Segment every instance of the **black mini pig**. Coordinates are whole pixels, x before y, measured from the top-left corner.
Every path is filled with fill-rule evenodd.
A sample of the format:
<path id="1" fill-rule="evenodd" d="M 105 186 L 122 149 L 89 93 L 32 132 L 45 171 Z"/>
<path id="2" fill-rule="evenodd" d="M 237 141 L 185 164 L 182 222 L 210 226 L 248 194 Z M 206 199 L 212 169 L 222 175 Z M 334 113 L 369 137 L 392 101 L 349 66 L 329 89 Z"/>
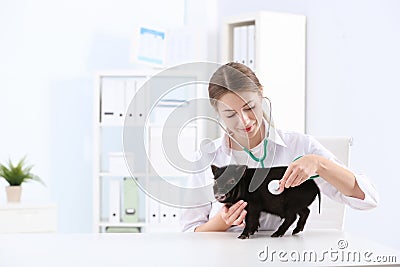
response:
<path id="1" fill-rule="evenodd" d="M 271 180 L 280 180 L 283 176 L 287 168 L 286 166 L 269 168 L 248 168 L 244 165 L 230 165 L 220 168 L 213 165 L 211 166 L 215 181 L 213 186 L 215 199 L 220 202 L 229 206 L 240 200 L 244 200 L 248 203 L 245 209 L 247 210 L 246 220 L 246 224 L 242 234 L 237 238 L 245 239 L 254 234 L 259 229 L 259 218 L 262 211 L 279 216 L 284 219 L 283 223 L 272 235 L 272 237 L 280 237 L 284 235 L 287 230 L 295 221 L 298 213 L 299 217 L 296 228 L 292 232 L 293 236 L 303 230 L 310 211 L 308 207 L 318 195 L 320 208 L 321 197 L 319 188 L 313 180 L 307 180 L 298 186 L 287 188 L 279 195 L 271 194 L 268 190 L 268 185 Z M 260 185 L 253 192 L 249 192 L 250 183 L 252 179 L 260 180 Z"/>

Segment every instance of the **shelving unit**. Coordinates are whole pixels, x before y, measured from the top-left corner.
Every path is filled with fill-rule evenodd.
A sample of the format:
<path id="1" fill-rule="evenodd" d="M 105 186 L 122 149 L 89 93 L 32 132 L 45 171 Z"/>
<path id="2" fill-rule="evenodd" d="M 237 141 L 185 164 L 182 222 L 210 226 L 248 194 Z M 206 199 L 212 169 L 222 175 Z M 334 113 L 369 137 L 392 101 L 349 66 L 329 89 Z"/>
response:
<path id="1" fill-rule="evenodd" d="M 221 63 L 233 61 L 242 63 L 253 69 L 264 88 L 264 94 L 272 101 L 272 116 L 277 127 L 305 133 L 305 99 L 306 77 L 306 16 L 275 12 L 262 11 L 257 13 L 227 18 L 223 24 L 221 48 Z"/>
<path id="2" fill-rule="evenodd" d="M 141 73 L 113 72 L 105 72 L 97 74 L 95 78 L 94 97 L 94 155 L 93 178 L 93 232 L 105 232 L 108 227 L 123 228 L 141 228 L 145 226 L 145 222 L 143 215 L 135 222 L 124 222 L 120 215 L 123 212 L 121 203 L 123 198 L 120 197 L 122 178 L 128 176 L 127 170 L 109 170 L 109 161 L 107 153 L 112 152 L 123 152 L 122 139 L 122 131 L 129 98 L 133 97 L 139 82 L 143 82 L 150 77 L 150 73 L 140 72 Z M 114 221 L 109 218 L 110 214 L 109 187 L 110 180 L 118 182 L 119 187 L 118 194 L 114 203 L 120 204 L 120 209 L 117 215 L 118 219 Z M 107 148 L 107 144 L 111 144 L 112 148 Z"/>
<path id="3" fill-rule="evenodd" d="M 135 228 L 142 232 L 167 231 L 179 231 L 179 208 L 171 207 L 161 203 L 145 193 L 142 186 L 156 181 L 157 174 L 172 183 L 179 182 L 188 175 L 175 169 L 163 158 L 161 134 L 163 130 L 163 123 L 171 111 L 177 108 L 183 114 L 195 110 L 192 103 L 185 103 L 189 99 L 195 99 L 198 95 L 197 85 L 187 85 L 193 88 L 181 88 L 173 89 L 153 106 L 150 114 L 145 114 L 154 103 L 149 103 L 150 95 L 160 93 L 158 88 L 163 88 L 178 81 L 182 84 L 196 80 L 192 73 L 184 73 L 180 72 L 175 75 L 160 75 L 152 88 L 145 88 L 144 100 L 133 107 L 128 108 L 134 96 L 151 77 L 155 73 L 141 72 L 112 71 L 114 72 L 100 72 L 96 76 L 94 99 L 94 155 L 93 178 L 93 232 L 104 232 L 110 228 L 114 228 L 131 230 Z M 183 148 L 187 154 L 194 154 L 198 146 L 198 141 L 204 128 L 198 122 L 188 124 L 182 134 Z M 130 126 L 138 129 L 129 141 L 134 150 L 129 152 L 129 160 L 133 161 L 134 168 L 128 169 L 124 156 L 123 135 L 125 118 L 130 117 Z M 136 188 L 129 203 L 133 203 L 130 212 L 136 216 L 135 220 L 131 218 L 125 212 L 128 194 L 123 194 L 126 184 L 129 180 L 134 184 L 128 185 Z M 115 156 L 113 165 L 110 161 L 110 155 Z M 130 220 L 124 220 L 124 216 Z"/>

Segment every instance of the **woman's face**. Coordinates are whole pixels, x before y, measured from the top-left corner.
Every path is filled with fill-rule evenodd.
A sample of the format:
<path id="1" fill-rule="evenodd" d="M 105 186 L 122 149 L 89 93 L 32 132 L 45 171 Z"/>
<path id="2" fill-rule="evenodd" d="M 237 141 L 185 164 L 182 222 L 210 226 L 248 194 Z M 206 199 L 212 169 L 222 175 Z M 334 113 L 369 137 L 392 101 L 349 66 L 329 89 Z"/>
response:
<path id="1" fill-rule="evenodd" d="M 241 91 L 237 92 L 227 93 L 221 97 L 217 103 L 217 110 L 219 115 L 225 124 L 228 130 L 232 132 L 235 137 L 250 139 L 257 135 L 262 124 L 263 113 L 262 106 L 262 98 L 258 92 L 250 91 Z"/>

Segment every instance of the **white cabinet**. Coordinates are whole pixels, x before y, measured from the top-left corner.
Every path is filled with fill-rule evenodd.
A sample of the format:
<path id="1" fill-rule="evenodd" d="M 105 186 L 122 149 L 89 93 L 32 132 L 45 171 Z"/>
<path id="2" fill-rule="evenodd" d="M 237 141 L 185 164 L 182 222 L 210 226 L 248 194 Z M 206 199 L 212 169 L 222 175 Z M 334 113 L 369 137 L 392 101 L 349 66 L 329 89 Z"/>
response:
<path id="1" fill-rule="evenodd" d="M 175 88 L 175 84 L 183 84 L 195 81 L 196 77 L 188 73 L 184 74 L 180 73 L 164 75 L 158 74 L 156 79 L 150 77 L 152 73 L 140 72 L 113 72 L 97 73 L 94 97 L 94 156 L 93 179 L 93 228 L 95 232 L 114 231 L 130 231 L 134 228 L 144 231 L 178 231 L 180 210 L 158 202 L 156 196 L 148 197 L 145 186 L 151 183 L 157 183 L 160 177 L 170 183 L 178 183 L 189 175 L 174 168 L 163 152 L 163 125 L 173 111 L 175 116 L 194 116 L 197 109 L 196 103 L 189 103 L 190 99 L 195 99 L 198 93 L 195 85 L 179 86 Z M 176 136 L 167 136 L 169 142 L 175 142 L 180 151 L 185 155 L 194 155 L 197 148 L 199 130 L 206 130 L 195 122 L 186 124 L 183 130 L 179 131 L 179 141 L 175 141 Z M 130 126 L 129 138 L 124 137 L 124 128 Z M 163 96 L 155 103 L 151 103 L 158 95 Z M 140 101 L 132 102 L 132 98 L 140 96 Z M 180 127 L 183 125 L 174 125 L 173 121 L 168 127 Z M 172 89 L 164 93 L 165 88 Z M 150 87 L 148 82 L 152 78 Z"/>
<path id="2" fill-rule="evenodd" d="M 305 132 L 305 97 L 306 75 L 306 17 L 301 15 L 265 11 L 247 15 L 232 17 L 225 20 L 222 32 L 221 63 L 233 61 L 242 63 L 253 69 L 264 88 L 264 95 L 270 98 L 272 105 L 272 116 L 277 128 Z"/>
<path id="3" fill-rule="evenodd" d="M 50 204 L 44 205 L 22 204 L 8 204 L 0 206 L 0 233 L 23 233 L 46 232 L 56 232 L 57 228 L 57 212 L 56 205 Z"/>

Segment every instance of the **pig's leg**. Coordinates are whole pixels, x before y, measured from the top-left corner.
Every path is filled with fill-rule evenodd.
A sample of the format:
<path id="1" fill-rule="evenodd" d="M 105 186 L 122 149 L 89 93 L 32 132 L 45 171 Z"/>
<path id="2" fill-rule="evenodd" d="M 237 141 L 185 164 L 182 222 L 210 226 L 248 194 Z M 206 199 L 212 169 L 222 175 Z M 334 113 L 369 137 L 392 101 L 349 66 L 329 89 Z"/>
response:
<path id="1" fill-rule="evenodd" d="M 258 229 L 260 225 L 259 224 L 260 210 L 252 210 L 249 206 L 249 208 L 246 207 L 247 212 L 245 222 L 245 227 L 242 233 L 238 238 L 243 239 L 249 238 L 249 236 L 254 234 Z"/>
<path id="2" fill-rule="evenodd" d="M 284 218 L 285 219 L 281 226 L 279 227 L 277 231 L 272 234 L 271 237 L 279 237 L 283 236 L 288 229 L 294 222 L 296 219 L 296 213 L 289 213 L 291 214 L 287 214 Z"/>
<path id="3" fill-rule="evenodd" d="M 293 231 L 292 234 L 294 235 L 300 232 L 301 231 L 303 231 L 305 224 L 310 213 L 310 211 L 308 207 L 306 207 L 304 208 L 298 212 L 299 216 L 299 220 L 298 221 L 296 227 Z"/>

